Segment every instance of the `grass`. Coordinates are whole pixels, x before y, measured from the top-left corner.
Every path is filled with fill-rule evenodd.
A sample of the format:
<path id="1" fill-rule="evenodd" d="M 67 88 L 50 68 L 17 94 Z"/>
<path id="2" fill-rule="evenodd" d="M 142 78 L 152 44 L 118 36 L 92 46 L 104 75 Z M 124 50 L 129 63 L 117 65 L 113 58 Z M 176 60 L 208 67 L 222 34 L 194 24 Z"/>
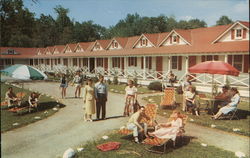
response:
<path id="1" fill-rule="evenodd" d="M 119 84 L 117 85 L 111 84 L 108 85 L 109 90 L 113 89 L 112 91 L 116 93 L 126 94 L 125 93 L 125 87 L 128 85 L 124 84 Z M 152 93 L 157 92 L 153 90 L 149 90 L 147 87 L 141 86 L 137 87 L 138 89 L 138 94 L 148 93 Z"/>
<path id="2" fill-rule="evenodd" d="M 100 139 L 95 141 L 89 142 L 81 146 L 85 149 L 82 151 L 77 153 L 76 157 L 81 158 L 136 158 L 140 157 L 147 158 L 153 158 L 151 157 L 158 158 L 202 158 L 235 158 L 234 153 L 227 151 L 221 149 L 213 146 L 209 146 L 205 147 L 201 146 L 201 143 L 194 139 L 186 136 L 183 140 L 182 144 L 178 141 L 175 148 L 173 148 L 171 140 L 167 145 L 167 149 L 165 154 L 157 154 L 146 151 L 145 148 L 150 148 L 151 146 L 143 144 L 137 144 L 132 142 L 132 136 L 124 136 L 119 134 L 115 131 L 107 136 L 110 138 L 107 140 Z M 96 148 L 97 145 L 108 142 L 110 141 L 120 142 L 122 144 L 118 150 L 103 152 Z M 161 150 L 160 148 L 156 150 Z"/>
<path id="3" fill-rule="evenodd" d="M 239 105 L 238 106 L 238 111 L 237 116 L 241 119 L 239 120 L 230 120 L 226 119 L 216 120 L 212 120 L 211 117 L 213 115 L 209 115 L 205 112 L 201 112 L 201 115 L 199 116 L 195 116 L 190 114 L 186 114 L 189 116 L 189 120 L 191 119 L 195 120 L 191 123 L 194 123 L 205 126 L 209 127 L 213 124 L 217 126 L 215 128 L 234 133 L 236 133 L 247 136 L 250 136 L 249 126 L 250 118 L 249 104 L 250 103 L 241 101 Z M 162 108 L 158 110 L 158 114 L 165 117 L 169 117 L 172 112 L 172 110 L 170 109 L 162 109 Z M 147 100 L 152 99 L 159 105 L 161 100 L 161 96 L 157 95 L 159 96 L 152 96 L 144 98 L 144 100 Z M 179 103 L 181 103 L 182 97 L 181 95 L 177 95 L 176 97 L 176 101 Z M 239 131 L 234 132 L 233 130 L 233 128 L 237 128 L 241 130 Z M 181 110 L 182 105 L 177 106 L 178 111 L 179 110 Z"/>
<path id="4" fill-rule="evenodd" d="M 58 104 L 55 100 L 47 96 L 43 95 L 42 95 L 39 100 L 39 107 L 37 112 L 35 112 L 27 113 L 27 109 L 23 114 L 12 113 L 14 112 L 9 112 L 7 107 L 5 106 L 1 106 L 1 132 L 3 132 L 11 130 L 15 128 L 21 127 L 37 121 L 43 119 L 44 119 L 52 115 L 58 111 L 56 111 L 52 109 L 58 105 Z M 4 101 L 5 95 L 5 93 L 10 85 L 7 85 L 3 83 L 1 83 L 1 101 Z M 15 93 L 21 92 L 21 91 L 26 93 L 27 94 L 24 98 L 23 100 L 28 100 L 28 96 L 29 96 L 31 92 L 27 90 L 18 88 L 13 86 L 12 86 Z M 21 105 L 23 106 L 27 106 L 28 104 L 29 103 L 25 102 Z M 40 119 L 35 119 L 36 116 L 40 117 Z M 65 105 L 59 104 L 60 106 L 58 107 L 62 107 Z M 13 125 L 14 123 L 18 123 L 18 125 Z"/>

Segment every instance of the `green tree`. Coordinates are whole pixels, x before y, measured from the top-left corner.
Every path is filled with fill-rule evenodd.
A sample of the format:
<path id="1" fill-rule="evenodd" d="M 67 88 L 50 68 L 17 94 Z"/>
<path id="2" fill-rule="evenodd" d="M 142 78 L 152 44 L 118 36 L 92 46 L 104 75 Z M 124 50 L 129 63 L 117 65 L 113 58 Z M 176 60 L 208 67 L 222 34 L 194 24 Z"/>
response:
<path id="1" fill-rule="evenodd" d="M 218 26 L 219 25 L 225 25 L 233 23 L 233 21 L 227 16 L 224 15 L 220 17 L 219 20 L 216 21 L 216 25 Z"/>

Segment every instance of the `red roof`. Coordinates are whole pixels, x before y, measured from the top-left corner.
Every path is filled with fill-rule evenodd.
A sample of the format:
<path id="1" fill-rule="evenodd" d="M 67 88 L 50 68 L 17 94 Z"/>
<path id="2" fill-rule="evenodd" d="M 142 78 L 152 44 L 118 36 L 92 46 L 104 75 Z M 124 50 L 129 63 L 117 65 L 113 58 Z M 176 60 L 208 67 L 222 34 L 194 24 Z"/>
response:
<path id="1" fill-rule="evenodd" d="M 111 40 L 97 40 L 94 42 L 84 42 L 78 43 L 87 51 L 76 53 L 59 54 L 45 55 L 40 55 L 35 57 L 53 57 L 66 56 L 64 57 L 71 56 L 109 56 L 144 55 L 153 55 L 176 54 L 206 54 L 217 53 L 215 54 L 222 53 L 240 53 L 244 52 L 245 53 L 249 52 L 249 40 L 235 41 L 225 42 L 211 43 L 226 31 L 234 24 L 229 24 L 231 25 L 226 25 L 210 27 L 206 28 L 201 28 L 186 30 L 175 30 L 182 38 L 192 45 L 178 45 L 160 46 L 158 45 L 164 41 L 169 34 L 169 32 L 164 33 L 148 34 L 143 34 L 157 47 L 146 48 L 132 49 L 135 42 L 139 40 L 141 36 L 125 37 L 127 38 L 118 37 L 114 38 L 124 49 L 112 50 L 113 51 L 106 50 L 107 46 L 110 44 Z M 98 41 L 104 50 L 96 51 L 90 51 Z M 71 50 L 74 51 L 76 44 L 68 44 L 69 47 L 75 47 Z M 239 22 L 246 26 L 249 26 L 249 22 Z"/>
<path id="2" fill-rule="evenodd" d="M 28 58 L 36 55 L 37 52 L 37 48 L 30 48 L 14 47 L 0 47 L 0 58 Z M 7 50 L 13 50 L 18 53 L 20 54 L 17 55 L 4 55 L 1 53 L 5 53 L 9 51 Z"/>
<path id="3" fill-rule="evenodd" d="M 55 45 L 54 47 L 54 51 L 56 49 L 60 52 L 58 53 L 63 53 L 61 52 L 65 49 L 65 45 Z"/>

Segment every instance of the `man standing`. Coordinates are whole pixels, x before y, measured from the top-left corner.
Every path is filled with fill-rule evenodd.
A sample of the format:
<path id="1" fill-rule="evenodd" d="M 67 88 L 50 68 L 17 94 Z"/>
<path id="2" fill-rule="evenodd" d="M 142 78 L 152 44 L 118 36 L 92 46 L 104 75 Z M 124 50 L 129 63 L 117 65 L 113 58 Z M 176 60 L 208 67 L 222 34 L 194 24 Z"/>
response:
<path id="1" fill-rule="evenodd" d="M 100 116 L 100 111 L 102 111 L 102 120 L 106 119 L 106 107 L 107 97 L 108 91 L 107 86 L 108 85 L 104 84 L 104 76 L 100 75 L 99 78 L 99 82 L 95 84 L 95 90 L 96 106 L 96 111 L 97 109 L 96 114 L 97 120 L 99 120 Z"/>

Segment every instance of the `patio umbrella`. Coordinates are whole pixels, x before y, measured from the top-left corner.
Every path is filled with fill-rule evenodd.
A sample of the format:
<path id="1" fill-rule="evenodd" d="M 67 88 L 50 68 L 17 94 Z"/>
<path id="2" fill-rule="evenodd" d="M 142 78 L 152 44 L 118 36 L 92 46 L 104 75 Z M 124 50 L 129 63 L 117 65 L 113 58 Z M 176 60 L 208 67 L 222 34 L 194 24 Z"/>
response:
<path id="1" fill-rule="evenodd" d="M 31 66 L 24 65 L 18 64 L 11 66 L 3 70 L 1 70 L 2 73 L 13 78 L 21 80 L 40 80 L 47 79 L 47 75 L 42 72 L 39 70 Z"/>
<path id="2" fill-rule="evenodd" d="M 240 72 L 235 68 L 231 65 L 225 62 L 221 61 L 207 61 L 195 65 L 189 68 L 188 71 L 191 73 L 203 73 L 212 74 L 212 86 L 214 83 L 214 74 L 228 75 L 237 76 L 238 76 Z M 212 88 L 212 96 L 213 94 L 213 86 Z"/>

